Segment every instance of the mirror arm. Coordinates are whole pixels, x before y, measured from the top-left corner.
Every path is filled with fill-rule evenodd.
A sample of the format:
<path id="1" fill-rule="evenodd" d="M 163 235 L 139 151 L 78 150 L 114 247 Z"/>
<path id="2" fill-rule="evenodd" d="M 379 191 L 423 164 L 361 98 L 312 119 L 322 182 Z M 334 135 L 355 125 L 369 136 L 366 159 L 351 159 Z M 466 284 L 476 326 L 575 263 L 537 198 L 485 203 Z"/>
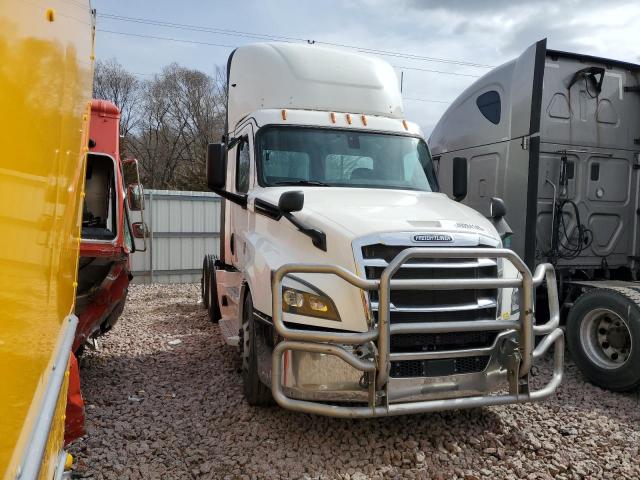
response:
<path id="1" fill-rule="evenodd" d="M 229 139 L 227 143 L 226 148 L 227 151 L 231 149 L 237 145 L 240 141 L 242 138 L 242 136 L 238 137 L 233 137 Z"/>
<path id="2" fill-rule="evenodd" d="M 322 231 L 314 227 L 308 225 L 296 218 L 293 214 L 284 212 L 283 214 L 293 225 L 297 227 L 299 231 L 308 236 L 312 239 L 313 245 L 323 251 L 327 252 L 326 234 Z"/>
<path id="3" fill-rule="evenodd" d="M 325 252 L 327 251 L 326 234 L 319 229 L 310 226 L 295 217 L 292 213 L 282 212 L 278 207 L 278 206 L 257 197 L 254 202 L 255 213 L 263 215 L 276 221 L 278 221 L 284 216 L 302 233 L 310 237 L 314 246 Z"/>
<path id="4" fill-rule="evenodd" d="M 238 205 L 244 209 L 247 209 L 247 195 L 243 195 L 234 193 L 223 189 L 213 189 L 214 193 L 218 194 L 219 196 L 228 200 Z"/>
<path id="5" fill-rule="evenodd" d="M 132 224 L 129 213 L 129 208 L 126 201 L 125 200 L 124 205 L 125 218 L 131 237 L 131 249 L 130 253 L 135 253 L 137 250 L 135 243 L 135 237 L 133 233 L 133 229 Z M 146 251 L 146 247 L 145 250 L 141 250 Z"/>
<path id="6" fill-rule="evenodd" d="M 274 220 L 279 221 L 283 215 L 282 211 L 278 207 L 278 206 L 257 197 L 254 201 L 254 209 L 256 213 L 266 216 Z"/>
<path id="7" fill-rule="evenodd" d="M 490 219 L 494 227 L 501 238 L 504 238 L 505 235 L 510 235 L 514 233 L 507 222 L 504 217 L 497 217 Z"/>

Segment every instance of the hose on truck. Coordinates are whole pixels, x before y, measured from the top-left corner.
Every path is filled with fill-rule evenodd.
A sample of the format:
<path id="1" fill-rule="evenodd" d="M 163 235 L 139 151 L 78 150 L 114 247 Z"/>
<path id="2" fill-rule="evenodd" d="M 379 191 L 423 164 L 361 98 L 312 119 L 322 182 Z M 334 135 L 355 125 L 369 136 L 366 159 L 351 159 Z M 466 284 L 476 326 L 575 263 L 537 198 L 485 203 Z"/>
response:
<path id="1" fill-rule="evenodd" d="M 577 204 L 573 201 L 567 198 L 561 198 L 554 203 L 554 219 L 552 227 L 552 232 L 551 247 L 549 251 L 544 253 L 555 267 L 560 259 L 570 260 L 576 258 L 593 243 L 593 232 L 581 222 L 580 213 Z M 568 160 L 566 151 L 561 151 L 561 162 L 558 183 L 561 190 L 561 197 L 567 196 L 568 178 Z M 576 224 L 575 234 L 570 235 L 565 215 L 565 209 L 567 206 L 572 209 Z"/>

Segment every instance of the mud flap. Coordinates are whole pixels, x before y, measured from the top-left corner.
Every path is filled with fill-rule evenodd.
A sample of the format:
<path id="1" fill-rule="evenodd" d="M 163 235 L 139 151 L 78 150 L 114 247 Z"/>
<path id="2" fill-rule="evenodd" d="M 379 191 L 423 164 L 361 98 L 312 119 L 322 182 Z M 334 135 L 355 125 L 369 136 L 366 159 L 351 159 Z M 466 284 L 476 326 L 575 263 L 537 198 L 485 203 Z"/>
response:
<path id="1" fill-rule="evenodd" d="M 69 375 L 67 401 L 65 416 L 65 424 L 64 441 L 66 445 L 85 434 L 84 424 L 85 420 L 84 400 L 81 393 L 80 384 L 80 377 L 78 364 L 75 355 L 71 352 L 69 364 Z"/>

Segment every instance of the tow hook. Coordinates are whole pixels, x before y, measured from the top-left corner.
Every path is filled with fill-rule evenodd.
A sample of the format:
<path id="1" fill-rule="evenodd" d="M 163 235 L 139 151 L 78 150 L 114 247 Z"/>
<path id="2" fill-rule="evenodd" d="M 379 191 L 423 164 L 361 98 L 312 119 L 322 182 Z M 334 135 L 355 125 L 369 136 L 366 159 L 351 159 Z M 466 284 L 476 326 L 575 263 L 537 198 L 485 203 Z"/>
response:
<path id="1" fill-rule="evenodd" d="M 519 376 L 521 356 L 517 342 L 513 339 L 509 338 L 504 340 L 501 345 L 499 351 L 499 357 L 501 364 L 505 366 L 507 370 L 507 374 L 509 385 L 509 393 L 518 397 L 521 395 L 528 396 L 529 394 L 529 383 L 528 374 L 523 377 Z"/>

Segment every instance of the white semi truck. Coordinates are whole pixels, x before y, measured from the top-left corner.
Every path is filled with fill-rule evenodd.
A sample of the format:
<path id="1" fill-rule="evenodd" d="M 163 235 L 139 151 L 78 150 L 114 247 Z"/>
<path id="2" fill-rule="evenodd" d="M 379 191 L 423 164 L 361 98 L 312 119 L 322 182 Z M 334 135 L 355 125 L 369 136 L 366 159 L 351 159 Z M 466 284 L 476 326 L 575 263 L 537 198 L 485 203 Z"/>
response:
<path id="1" fill-rule="evenodd" d="M 498 198 L 491 199 L 491 220 L 440 193 L 429 150 L 418 126 L 405 120 L 397 76 L 390 65 L 373 57 L 312 45 L 267 43 L 239 47 L 229 57 L 227 125 L 222 143 L 209 145 L 207 173 L 209 187 L 223 197 L 219 258 L 206 258 L 203 281 L 205 302 L 228 344 L 240 346 L 245 397 L 252 406 L 275 402 L 296 411 L 343 417 L 372 417 L 538 400 L 553 393 L 562 379 L 563 333 L 558 327 L 558 305 L 553 267 L 541 264 L 533 275 L 516 254 L 503 247 L 499 231 L 506 232 L 504 203 Z M 528 377 L 533 361 L 542 355 L 555 344 L 553 375 L 542 389 L 530 392 Z M 533 301 L 535 287 L 546 281 L 551 320 L 536 326 Z"/>

